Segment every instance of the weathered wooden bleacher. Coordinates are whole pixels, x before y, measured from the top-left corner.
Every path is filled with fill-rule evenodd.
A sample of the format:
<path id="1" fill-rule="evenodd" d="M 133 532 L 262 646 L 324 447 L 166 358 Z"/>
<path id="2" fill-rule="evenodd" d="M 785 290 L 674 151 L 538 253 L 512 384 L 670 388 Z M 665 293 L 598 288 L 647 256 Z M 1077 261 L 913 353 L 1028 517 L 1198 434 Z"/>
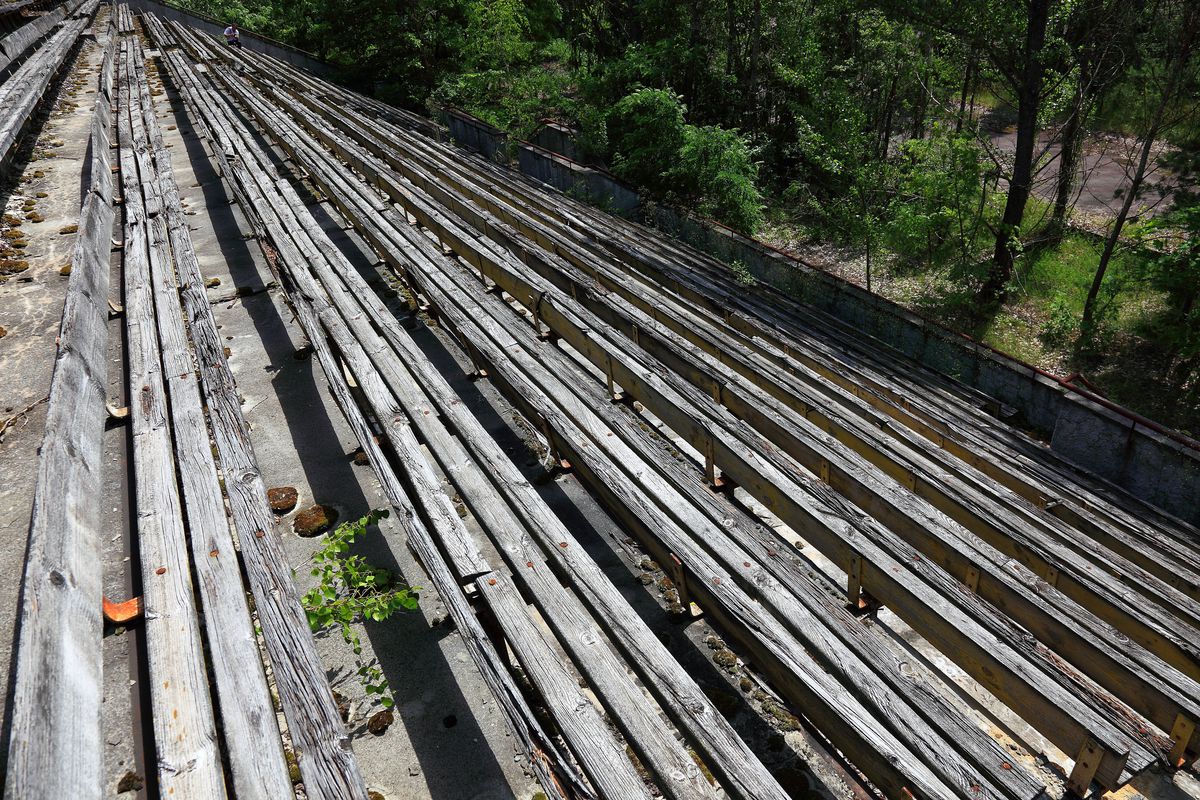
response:
<path id="1" fill-rule="evenodd" d="M 278 541 L 279 531 L 269 505 L 209 307 L 148 86 L 139 38 L 112 27 L 92 133 L 92 182 L 83 207 L 60 346 L 25 578 L 6 797 L 102 797 L 99 658 L 102 629 L 95 493 L 102 476 L 98 453 L 105 415 L 103 388 L 109 262 L 114 214 L 108 142 L 116 143 L 120 177 L 120 247 L 127 349 L 136 533 L 142 561 L 142 616 L 146 634 L 157 783 L 163 796 L 276 798 L 291 795 L 292 785 L 255 632 L 257 622 L 299 769 L 310 798 L 365 797 L 365 788 Z M 248 590 L 256 602 L 253 620 L 246 600 Z M 117 20 L 133 20 L 124 6 Z"/>
<path id="2" fill-rule="evenodd" d="M 720 286 L 729 279 L 707 260 L 666 241 L 620 230 L 624 223 L 555 199 L 549 201 L 502 170 L 440 150 L 436 144 L 347 111 L 350 94 L 255 54 L 227 52 L 180 28 L 174 36 L 294 159 L 303 165 L 365 238 L 429 297 L 442 316 L 470 290 L 470 281 L 436 294 L 432 281 L 440 259 L 411 263 L 425 237 L 404 235 L 410 221 L 380 206 L 372 183 L 491 283 L 524 303 L 529 312 L 683 435 L 707 460 L 710 483 L 719 468 L 847 569 L 854 597 L 865 588 L 1063 748 L 1076 763 L 1072 781 L 1080 789 L 1094 778 L 1112 787 L 1165 758 L 1187 761 L 1196 750 L 1195 607 L 1185 559 L 1141 547 L 1115 514 L 1102 523 L 1087 506 L 1071 514 L 1033 507 L 1018 478 L 998 479 L 960 458 L 967 449 L 879 426 L 875 408 L 792 355 L 798 351 L 816 367 L 821 361 L 756 320 L 781 316 L 767 304 L 735 322 L 754 329 L 753 338 L 714 310 L 746 295 Z M 778 544 L 748 535 L 723 555 L 730 582 L 751 586 L 762 600 L 764 580 L 738 568 L 742 555 L 753 552 L 776 581 L 795 581 Z M 521 384 L 483 353 L 476 353 L 491 375 L 498 373 L 538 420 L 554 416 L 530 398 L 559 395 L 544 386 Z M 465 310 L 459 334 L 472 350 L 488 339 Z M 561 433 L 557 441 L 578 468 L 596 458 Z M 683 540 L 662 544 L 666 524 L 653 528 L 663 556 L 680 556 Z M 832 648 L 823 661 L 827 670 L 847 670 L 844 652 Z M 669 269 L 672 258 L 694 264 L 701 281 Z M 1108 531 L 1101 546 L 1080 540 L 1077 528 Z M 598 470 L 594 488 L 601 494 L 619 474 Z M 830 486 L 884 523 L 859 517 Z M 1155 727 L 1170 740 L 1168 755 L 1147 731 Z M 1175 553 L 1193 548 L 1185 532 L 1172 540 Z M 782 618 L 792 618 L 785 594 L 773 601 Z M 1029 639 L 1012 621 L 1029 628 L 1056 653 Z M 361 185 L 346 177 L 346 165 L 368 179 Z M 223 59 L 236 63 L 237 73 L 214 68 Z M 789 670 L 779 667 L 772 677 L 786 683 Z M 689 569 L 705 564 L 698 551 Z M 1143 714 L 1154 724 L 1129 723 Z M 753 655 L 772 660 L 751 642 Z"/>
<path id="3" fill-rule="evenodd" d="M 302 174 L 457 340 L 482 380 L 490 380 L 665 571 L 681 616 L 695 603 L 742 658 L 885 797 L 1031 799 L 1048 796 L 1048 774 L 1016 759 L 933 668 L 914 669 L 909 649 L 869 617 L 883 604 L 932 650 L 1061 751 L 1067 790 L 1117 789 L 1147 770 L 1186 767 L 1200 752 L 1200 533 L 1071 468 L 985 413 L 986 398 L 902 360 L 882 345 L 774 291 L 738 285 L 724 266 L 657 233 L 601 213 L 439 141 L 436 127 L 251 50 L 226 48 L 198 31 L 117 5 L 112 11 L 91 134 L 92 160 L 59 341 L 23 584 L 6 797 L 101 797 L 101 569 L 97 491 L 108 475 L 100 459 L 110 297 L 122 297 L 133 489 L 157 786 L 164 797 L 292 797 L 282 736 L 291 741 L 307 798 L 365 798 L 367 790 L 297 595 L 208 299 L 153 100 L 160 78 L 179 94 L 284 290 L 336 400 L 380 481 L 407 546 L 417 554 L 548 798 L 785 800 L 789 795 L 473 413 L 368 281 L 324 232 L 294 185 Z M 0 94 L 31 113 L 95 12 L 97 0 L 72 0 L 57 21 L 29 42 Z M 788 526 L 792 539 L 765 524 L 757 502 Z M 19 125 L 0 128 L 4 154 L 18 141 Z M 808 562 L 794 537 L 824 556 Z M 108 285 L 113 251 L 122 281 Z"/>
<path id="4" fill-rule="evenodd" d="M 0 76 L 4 76 L 0 86 L 0 107 L 5 111 L 0 120 L 0 169 L 6 167 L 16 143 L 31 118 L 42 102 L 54 79 L 75 49 L 84 30 L 88 28 L 99 5 L 99 0 L 71 0 L 0 40 Z"/>

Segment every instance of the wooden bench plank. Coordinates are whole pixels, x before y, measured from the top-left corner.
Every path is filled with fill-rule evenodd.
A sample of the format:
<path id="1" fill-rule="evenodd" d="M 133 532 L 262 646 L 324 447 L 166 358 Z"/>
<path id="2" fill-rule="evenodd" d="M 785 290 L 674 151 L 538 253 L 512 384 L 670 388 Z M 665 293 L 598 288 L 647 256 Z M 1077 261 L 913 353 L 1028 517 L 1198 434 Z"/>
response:
<path id="1" fill-rule="evenodd" d="M 94 185 L 84 196 L 65 300 L 38 469 L 18 624 L 5 795 L 20 800 L 51 796 L 99 799 L 102 793 L 100 706 L 103 694 L 101 683 L 102 592 L 99 497 L 107 379 L 109 260 L 114 211 L 102 187 Z M 109 100 L 98 96 L 91 137 L 93 161 L 108 157 L 107 145 L 101 146 L 103 116 Z"/>
<path id="2" fill-rule="evenodd" d="M 125 309 L 137 540 L 142 564 L 144 613 L 157 773 L 164 793 L 218 798 L 225 796 L 225 783 L 199 628 L 170 425 L 151 286 L 152 261 L 170 258 L 160 220 L 147 217 L 142 193 L 150 178 L 145 170 L 149 154 L 132 86 L 131 41 L 122 42 L 117 123 L 125 215 L 124 251 Z"/>
<path id="3" fill-rule="evenodd" d="M 236 386 L 225 358 L 202 284 L 192 272 L 182 296 L 195 346 L 212 430 L 223 470 L 240 546 L 273 675 L 307 794 L 311 797 L 332 799 L 365 794 L 365 786 L 330 689 L 326 672 L 317 655 L 310 628 L 280 542 L 277 522 L 267 503 L 266 491 L 250 441 L 249 428 L 241 412 Z"/>
<path id="4" fill-rule="evenodd" d="M 150 263 L 155 312 L 170 403 L 170 414 L 194 568 L 203 605 L 208 652 L 221 713 L 221 738 L 231 767 L 234 789 L 238 797 L 279 798 L 293 791 L 273 703 L 262 664 L 208 432 L 197 376 L 192 362 L 190 341 L 182 318 L 176 272 L 171 263 L 157 258 Z M 159 196 L 166 233 L 181 280 L 202 281 L 172 172 L 170 153 L 165 146 L 151 97 L 140 47 L 130 52 L 129 81 L 139 90 L 131 114 L 140 113 L 153 160 L 152 182 Z"/>
<path id="5" fill-rule="evenodd" d="M 311 168 L 311 163 L 310 166 Z"/>
<path id="6" fill-rule="evenodd" d="M 531 290 L 525 289 L 515 290 L 515 293 L 519 296 L 527 296 L 532 293 Z M 465 249 L 469 250 L 470 249 L 466 246 L 467 238 L 461 236 L 457 238 L 457 242 Z M 479 261 L 479 254 L 472 254 L 467 257 L 474 257 L 477 262 Z M 434 227 L 436 228 L 438 224 L 434 223 Z M 356 166 L 361 166 L 361 164 L 356 164 Z M 595 327 L 589 328 L 591 331 Z M 432 218 L 430 220 L 432 223 Z"/>

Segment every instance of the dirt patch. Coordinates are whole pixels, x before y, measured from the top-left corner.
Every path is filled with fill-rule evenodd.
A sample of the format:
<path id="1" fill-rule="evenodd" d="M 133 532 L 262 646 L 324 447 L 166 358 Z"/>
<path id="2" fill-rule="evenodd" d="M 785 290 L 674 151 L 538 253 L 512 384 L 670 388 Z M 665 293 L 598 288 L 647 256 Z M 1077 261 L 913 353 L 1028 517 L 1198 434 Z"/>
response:
<path id="1" fill-rule="evenodd" d="M 267 494 L 268 500 L 273 511 L 278 514 L 285 514 L 296 507 L 298 500 L 298 493 L 295 487 L 285 486 L 283 487 L 276 487 L 268 489 Z"/>
<path id="2" fill-rule="evenodd" d="M 331 528 L 338 518 L 338 512 L 329 506 L 317 504 L 312 506 L 298 514 L 293 523 L 293 530 L 299 535 L 305 537 L 313 537 L 325 532 Z"/>

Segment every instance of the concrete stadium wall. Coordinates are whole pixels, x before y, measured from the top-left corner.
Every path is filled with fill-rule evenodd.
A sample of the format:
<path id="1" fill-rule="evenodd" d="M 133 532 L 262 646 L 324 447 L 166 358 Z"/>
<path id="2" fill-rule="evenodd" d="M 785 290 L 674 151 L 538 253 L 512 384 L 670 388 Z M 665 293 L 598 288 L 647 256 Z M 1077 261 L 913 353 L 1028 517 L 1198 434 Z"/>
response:
<path id="1" fill-rule="evenodd" d="M 574 132 L 570 129 L 553 122 L 546 122 L 541 125 L 533 136 L 531 143 L 551 152 L 562 155 L 575 162 L 582 163 L 583 159 L 574 137 Z"/>
<path id="2" fill-rule="evenodd" d="M 334 73 L 333 69 L 312 55 L 282 43 L 242 30 L 240 37 L 244 46 L 267 54 L 323 77 L 332 77 Z M 220 37 L 228 23 L 152 0 L 129 0 L 129 5 L 135 12 L 143 10 L 189 25 L 210 34 Z"/>
<path id="3" fill-rule="evenodd" d="M 582 165 L 565 156 L 531 143 L 521 141 L 516 148 L 516 166 L 524 173 L 563 192 L 615 213 L 630 215 L 638 209 L 639 197 L 636 191 L 605 171 Z M 445 109 L 445 119 L 451 139 L 461 146 L 478 152 L 492 160 L 508 162 L 508 138 L 506 133 L 458 109 Z"/>
<path id="4" fill-rule="evenodd" d="M 727 263 L 740 261 L 757 279 L 845 321 L 918 362 L 975 389 L 1014 409 L 1024 422 L 1049 437 L 1051 448 L 1070 461 L 1192 524 L 1200 525 L 1200 445 L 1193 441 L 997 351 L 917 315 L 892 302 L 715 223 L 666 206 L 641 207 L 636 192 L 603 171 L 579 165 L 564 156 L 527 143 L 519 143 L 517 165 L 521 171 L 559 189 L 627 213 L 640 209 L 646 222 Z M 506 133 L 458 110 L 447 110 L 446 119 L 453 142 L 502 162 L 508 146 Z"/>

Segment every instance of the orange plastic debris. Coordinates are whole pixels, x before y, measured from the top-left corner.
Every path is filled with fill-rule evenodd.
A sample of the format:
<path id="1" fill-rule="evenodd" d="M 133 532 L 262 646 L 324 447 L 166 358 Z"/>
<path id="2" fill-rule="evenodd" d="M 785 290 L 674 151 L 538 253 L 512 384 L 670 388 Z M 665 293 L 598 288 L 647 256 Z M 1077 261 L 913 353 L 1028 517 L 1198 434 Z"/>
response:
<path id="1" fill-rule="evenodd" d="M 103 613 L 106 620 L 115 624 L 125 624 L 138 618 L 143 614 L 142 597 L 135 597 L 116 604 L 104 596 L 103 601 Z"/>

